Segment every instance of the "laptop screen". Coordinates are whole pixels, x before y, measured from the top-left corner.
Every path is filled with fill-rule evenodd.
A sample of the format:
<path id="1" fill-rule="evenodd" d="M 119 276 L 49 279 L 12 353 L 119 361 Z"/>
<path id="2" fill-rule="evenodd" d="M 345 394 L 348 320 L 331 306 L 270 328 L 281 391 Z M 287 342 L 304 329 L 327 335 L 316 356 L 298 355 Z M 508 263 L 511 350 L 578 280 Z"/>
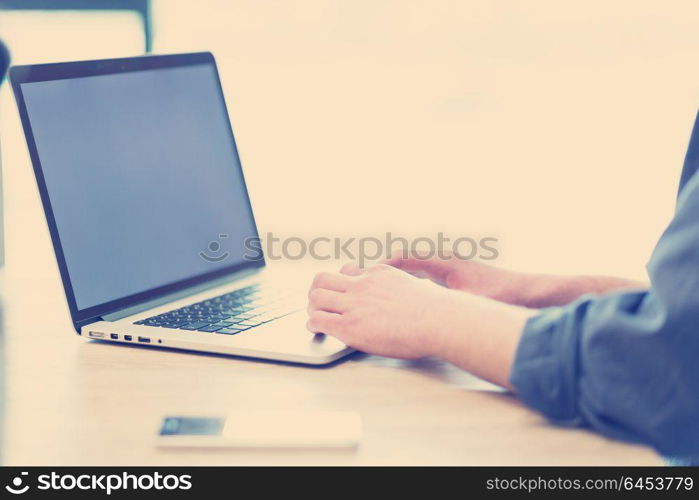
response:
<path id="1" fill-rule="evenodd" d="M 213 62 L 92 76 L 21 83 L 21 91 L 42 172 L 77 310 L 82 310 L 226 268 L 243 265 L 246 258 L 246 240 L 257 235 L 238 156 Z"/>

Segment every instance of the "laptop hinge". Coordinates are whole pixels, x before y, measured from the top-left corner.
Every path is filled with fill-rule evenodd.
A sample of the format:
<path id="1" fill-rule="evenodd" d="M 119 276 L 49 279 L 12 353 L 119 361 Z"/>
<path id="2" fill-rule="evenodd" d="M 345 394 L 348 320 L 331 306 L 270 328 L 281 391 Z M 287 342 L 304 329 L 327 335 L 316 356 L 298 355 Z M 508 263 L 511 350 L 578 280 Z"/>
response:
<path id="1" fill-rule="evenodd" d="M 193 287 L 188 288 L 142 303 L 125 308 L 102 316 L 101 319 L 105 321 L 116 321 L 121 319 L 159 306 L 203 291 L 251 276 L 259 272 L 261 268 L 243 270 Z M 93 321 L 99 321 L 98 318 Z"/>

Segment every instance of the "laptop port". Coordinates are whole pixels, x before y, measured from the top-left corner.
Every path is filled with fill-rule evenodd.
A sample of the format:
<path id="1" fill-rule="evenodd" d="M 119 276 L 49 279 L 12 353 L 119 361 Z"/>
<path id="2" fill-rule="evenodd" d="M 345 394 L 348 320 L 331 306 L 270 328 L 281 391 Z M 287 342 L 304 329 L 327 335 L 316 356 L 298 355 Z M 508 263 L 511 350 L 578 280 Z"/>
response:
<path id="1" fill-rule="evenodd" d="M 110 335 L 110 339 L 115 340 L 117 340 L 119 338 L 118 334 L 112 333 Z"/>
<path id="2" fill-rule="evenodd" d="M 89 337 L 94 338 L 103 338 L 105 337 L 105 333 L 101 332 L 98 332 L 90 331 L 88 335 Z"/>
<path id="3" fill-rule="evenodd" d="M 124 338 L 125 341 L 132 341 L 132 336 L 130 335 L 125 335 Z"/>
<path id="4" fill-rule="evenodd" d="M 150 343 L 151 341 L 151 339 L 146 337 L 143 337 L 139 336 L 138 338 L 138 342 L 145 343 Z"/>

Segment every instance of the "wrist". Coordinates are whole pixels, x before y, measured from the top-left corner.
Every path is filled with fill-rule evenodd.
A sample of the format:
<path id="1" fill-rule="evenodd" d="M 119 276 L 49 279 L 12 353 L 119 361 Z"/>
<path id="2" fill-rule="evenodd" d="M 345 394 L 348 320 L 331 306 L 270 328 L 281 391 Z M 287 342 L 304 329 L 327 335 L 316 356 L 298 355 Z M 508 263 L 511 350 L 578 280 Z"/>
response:
<path id="1" fill-rule="evenodd" d="M 522 300 L 518 303 L 525 307 L 536 309 L 556 305 L 560 305 L 567 302 L 561 302 L 563 296 L 567 295 L 566 291 L 570 288 L 569 278 L 565 276 L 561 276 L 542 274 L 529 274 L 524 277 L 523 282 L 521 287 L 523 295 Z"/>
<path id="2" fill-rule="evenodd" d="M 542 275 L 530 275 L 527 298 L 521 303 L 527 307 L 536 308 L 565 305 L 588 293 L 598 294 L 618 290 L 647 288 L 648 284 L 619 278 L 600 276 L 578 276 L 574 275 L 566 276 Z"/>
<path id="3" fill-rule="evenodd" d="M 550 297 L 559 285 L 557 282 L 558 277 L 551 275 L 526 273 L 511 271 L 505 271 L 499 280 L 501 283 L 498 290 L 493 294 L 484 294 L 484 296 L 491 298 L 499 302 L 516 306 L 522 306 L 528 308 L 537 308 L 542 307 L 542 304 L 547 304 Z"/>
<path id="4" fill-rule="evenodd" d="M 521 335 L 529 318 L 537 314 L 538 310 L 506 304 L 475 295 L 459 293 L 451 297 L 449 301 L 450 310 L 442 309 L 441 327 L 436 330 L 428 349 L 428 354 L 452 363 L 477 376 L 502 386 L 509 388 L 509 377 Z"/>
<path id="5" fill-rule="evenodd" d="M 425 344 L 426 355 L 446 360 L 450 360 L 453 354 L 467 346 L 464 339 L 471 337 L 478 336 L 480 331 L 487 329 L 487 311 L 483 309 L 486 304 L 497 304 L 506 307 L 513 307 L 470 293 L 445 289 L 431 309 L 432 315 L 432 327 L 429 331 Z"/>
<path id="6" fill-rule="evenodd" d="M 468 326 L 468 321 L 465 317 L 471 293 L 458 292 L 448 289 L 441 289 L 429 312 L 430 319 L 429 326 L 426 330 L 423 343 L 425 355 L 447 360 L 449 352 L 453 352 L 455 338 L 460 336 Z"/>

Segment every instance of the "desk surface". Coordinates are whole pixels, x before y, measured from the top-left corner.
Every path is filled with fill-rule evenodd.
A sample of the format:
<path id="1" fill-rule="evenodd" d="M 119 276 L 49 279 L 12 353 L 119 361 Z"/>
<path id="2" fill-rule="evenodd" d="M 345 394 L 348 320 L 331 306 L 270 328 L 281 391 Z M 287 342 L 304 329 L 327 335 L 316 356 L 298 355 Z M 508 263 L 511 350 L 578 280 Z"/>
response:
<path id="1" fill-rule="evenodd" d="M 615 442 L 585 431 L 555 428 L 511 396 L 440 361 L 407 362 L 357 355 L 325 369 L 137 347 L 119 346 L 81 339 L 72 333 L 56 271 L 39 272 L 3 272 L 4 316 L 7 350 L 8 399 L 4 457 L 8 465 L 103 465 L 370 464 L 543 464 L 558 465 L 571 464 L 650 465 L 662 463 L 657 455 L 647 448 Z M 223 413 L 235 409 L 268 410 L 347 410 L 361 413 L 365 433 L 360 448 L 352 451 L 172 450 L 158 449 L 154 444 L 155 431 L 162 415 L 188 413 Z"/>

